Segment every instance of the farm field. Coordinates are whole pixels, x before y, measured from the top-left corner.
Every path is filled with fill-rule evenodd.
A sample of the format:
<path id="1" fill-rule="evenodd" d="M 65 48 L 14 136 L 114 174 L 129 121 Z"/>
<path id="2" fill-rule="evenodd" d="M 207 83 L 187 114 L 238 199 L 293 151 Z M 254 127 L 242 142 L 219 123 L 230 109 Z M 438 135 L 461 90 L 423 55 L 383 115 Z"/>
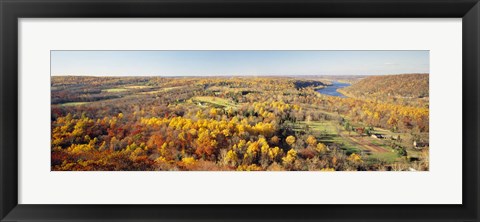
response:
<path id="1" fill-rule="evenodd" d="M 82 76 L 52 76 L 51 132 L 51 169 L 56 171 L 87 170 L 112 170 L 226 171 L 429 171 L 429 135 L 428 74 L 405 74 L 401 75 L 345 77 L 311 76 L 307 77 L 281 76 L 269 76 L 249 77 L 242 76 L 222 77 L 104 77 Z M 340 82 L 344 83 L 340 89 L 330 95 L 321 94 L 322 90 L 335 86 Z"/>

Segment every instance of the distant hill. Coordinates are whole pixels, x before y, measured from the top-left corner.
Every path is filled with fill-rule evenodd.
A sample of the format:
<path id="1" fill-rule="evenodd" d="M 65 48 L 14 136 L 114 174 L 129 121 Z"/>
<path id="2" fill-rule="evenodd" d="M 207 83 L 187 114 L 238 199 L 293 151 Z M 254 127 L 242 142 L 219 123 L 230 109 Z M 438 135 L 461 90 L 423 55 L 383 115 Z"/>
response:
<path id="1" fill-rule="evenodd" d="M 367 77 L 350 86 L 340 90 L 344 94 L 350 97 L 362 99 L 381 101 L 382 100 L 391 103 L 397 103 L 405 105 L 423 106 L 427 104 L 428 106 L 429 88 L 429 74 L 402 74 L 400 75 L 395 75 L 373 76 Z"/>

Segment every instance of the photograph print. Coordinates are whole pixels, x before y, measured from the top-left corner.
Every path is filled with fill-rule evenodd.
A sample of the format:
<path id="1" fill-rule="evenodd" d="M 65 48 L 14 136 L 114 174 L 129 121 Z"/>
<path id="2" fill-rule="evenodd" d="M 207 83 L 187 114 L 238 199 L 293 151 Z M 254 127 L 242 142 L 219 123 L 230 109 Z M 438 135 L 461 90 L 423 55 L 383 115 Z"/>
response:
<path id="1" fill-rule="evenodd" d="M 310 51 L 266 50 L 133 51 L 53 51 L 51 55 L 51 171 L 429 171 L 429 51 L 332 51 L 314 50 Z"/>

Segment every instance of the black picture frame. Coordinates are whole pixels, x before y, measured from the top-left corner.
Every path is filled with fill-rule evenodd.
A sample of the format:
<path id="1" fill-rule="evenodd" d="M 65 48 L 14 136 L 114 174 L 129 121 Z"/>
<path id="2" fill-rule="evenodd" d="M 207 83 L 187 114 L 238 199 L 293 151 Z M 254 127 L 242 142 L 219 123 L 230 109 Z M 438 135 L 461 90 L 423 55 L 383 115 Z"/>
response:
<path id="1" fill-rule="evenodd" d="M 478 135 L 479 117 L 479 58 L 480 6 L 477 0 L 291 0 L 141 0 L 96 1 L 92 0 L 0 0 L 1 57 L 0 62 L 1 71 L 0 80 L 0 179 L 0 213 L 1 221 L 202 221 L 479 221 L 479 145 Z M 18 204 L 18 90 L 18 18 L 93 18 L 154 17 L 201 17 L 224 18 L 231 17 L 286 18 L 299 17 L 310 18 L 314 17 L 383 18 L 462 18 L 463 56 L 462 92 L 463 96 L 463 182 L 463 204 L 459 205 L 30 205 Z"/>

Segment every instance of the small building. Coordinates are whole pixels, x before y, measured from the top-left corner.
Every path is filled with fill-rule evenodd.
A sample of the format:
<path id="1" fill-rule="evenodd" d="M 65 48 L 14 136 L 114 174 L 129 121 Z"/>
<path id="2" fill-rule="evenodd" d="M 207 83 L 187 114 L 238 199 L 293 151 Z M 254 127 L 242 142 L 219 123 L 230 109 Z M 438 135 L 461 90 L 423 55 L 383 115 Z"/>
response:
<path id="1" fill-rule="evenodd" d="M 429 147 L 429 143 L 425 142 L 420 142 L 414 141 L 413 144 L 414 148 L 420 149 L 423 148 Z"/>
<path id="2" fill-rule="evenodd" d="M 386 138 L 381 134 L 372 134 L 371 136 L 372 138 L 381 139 Z"/>

